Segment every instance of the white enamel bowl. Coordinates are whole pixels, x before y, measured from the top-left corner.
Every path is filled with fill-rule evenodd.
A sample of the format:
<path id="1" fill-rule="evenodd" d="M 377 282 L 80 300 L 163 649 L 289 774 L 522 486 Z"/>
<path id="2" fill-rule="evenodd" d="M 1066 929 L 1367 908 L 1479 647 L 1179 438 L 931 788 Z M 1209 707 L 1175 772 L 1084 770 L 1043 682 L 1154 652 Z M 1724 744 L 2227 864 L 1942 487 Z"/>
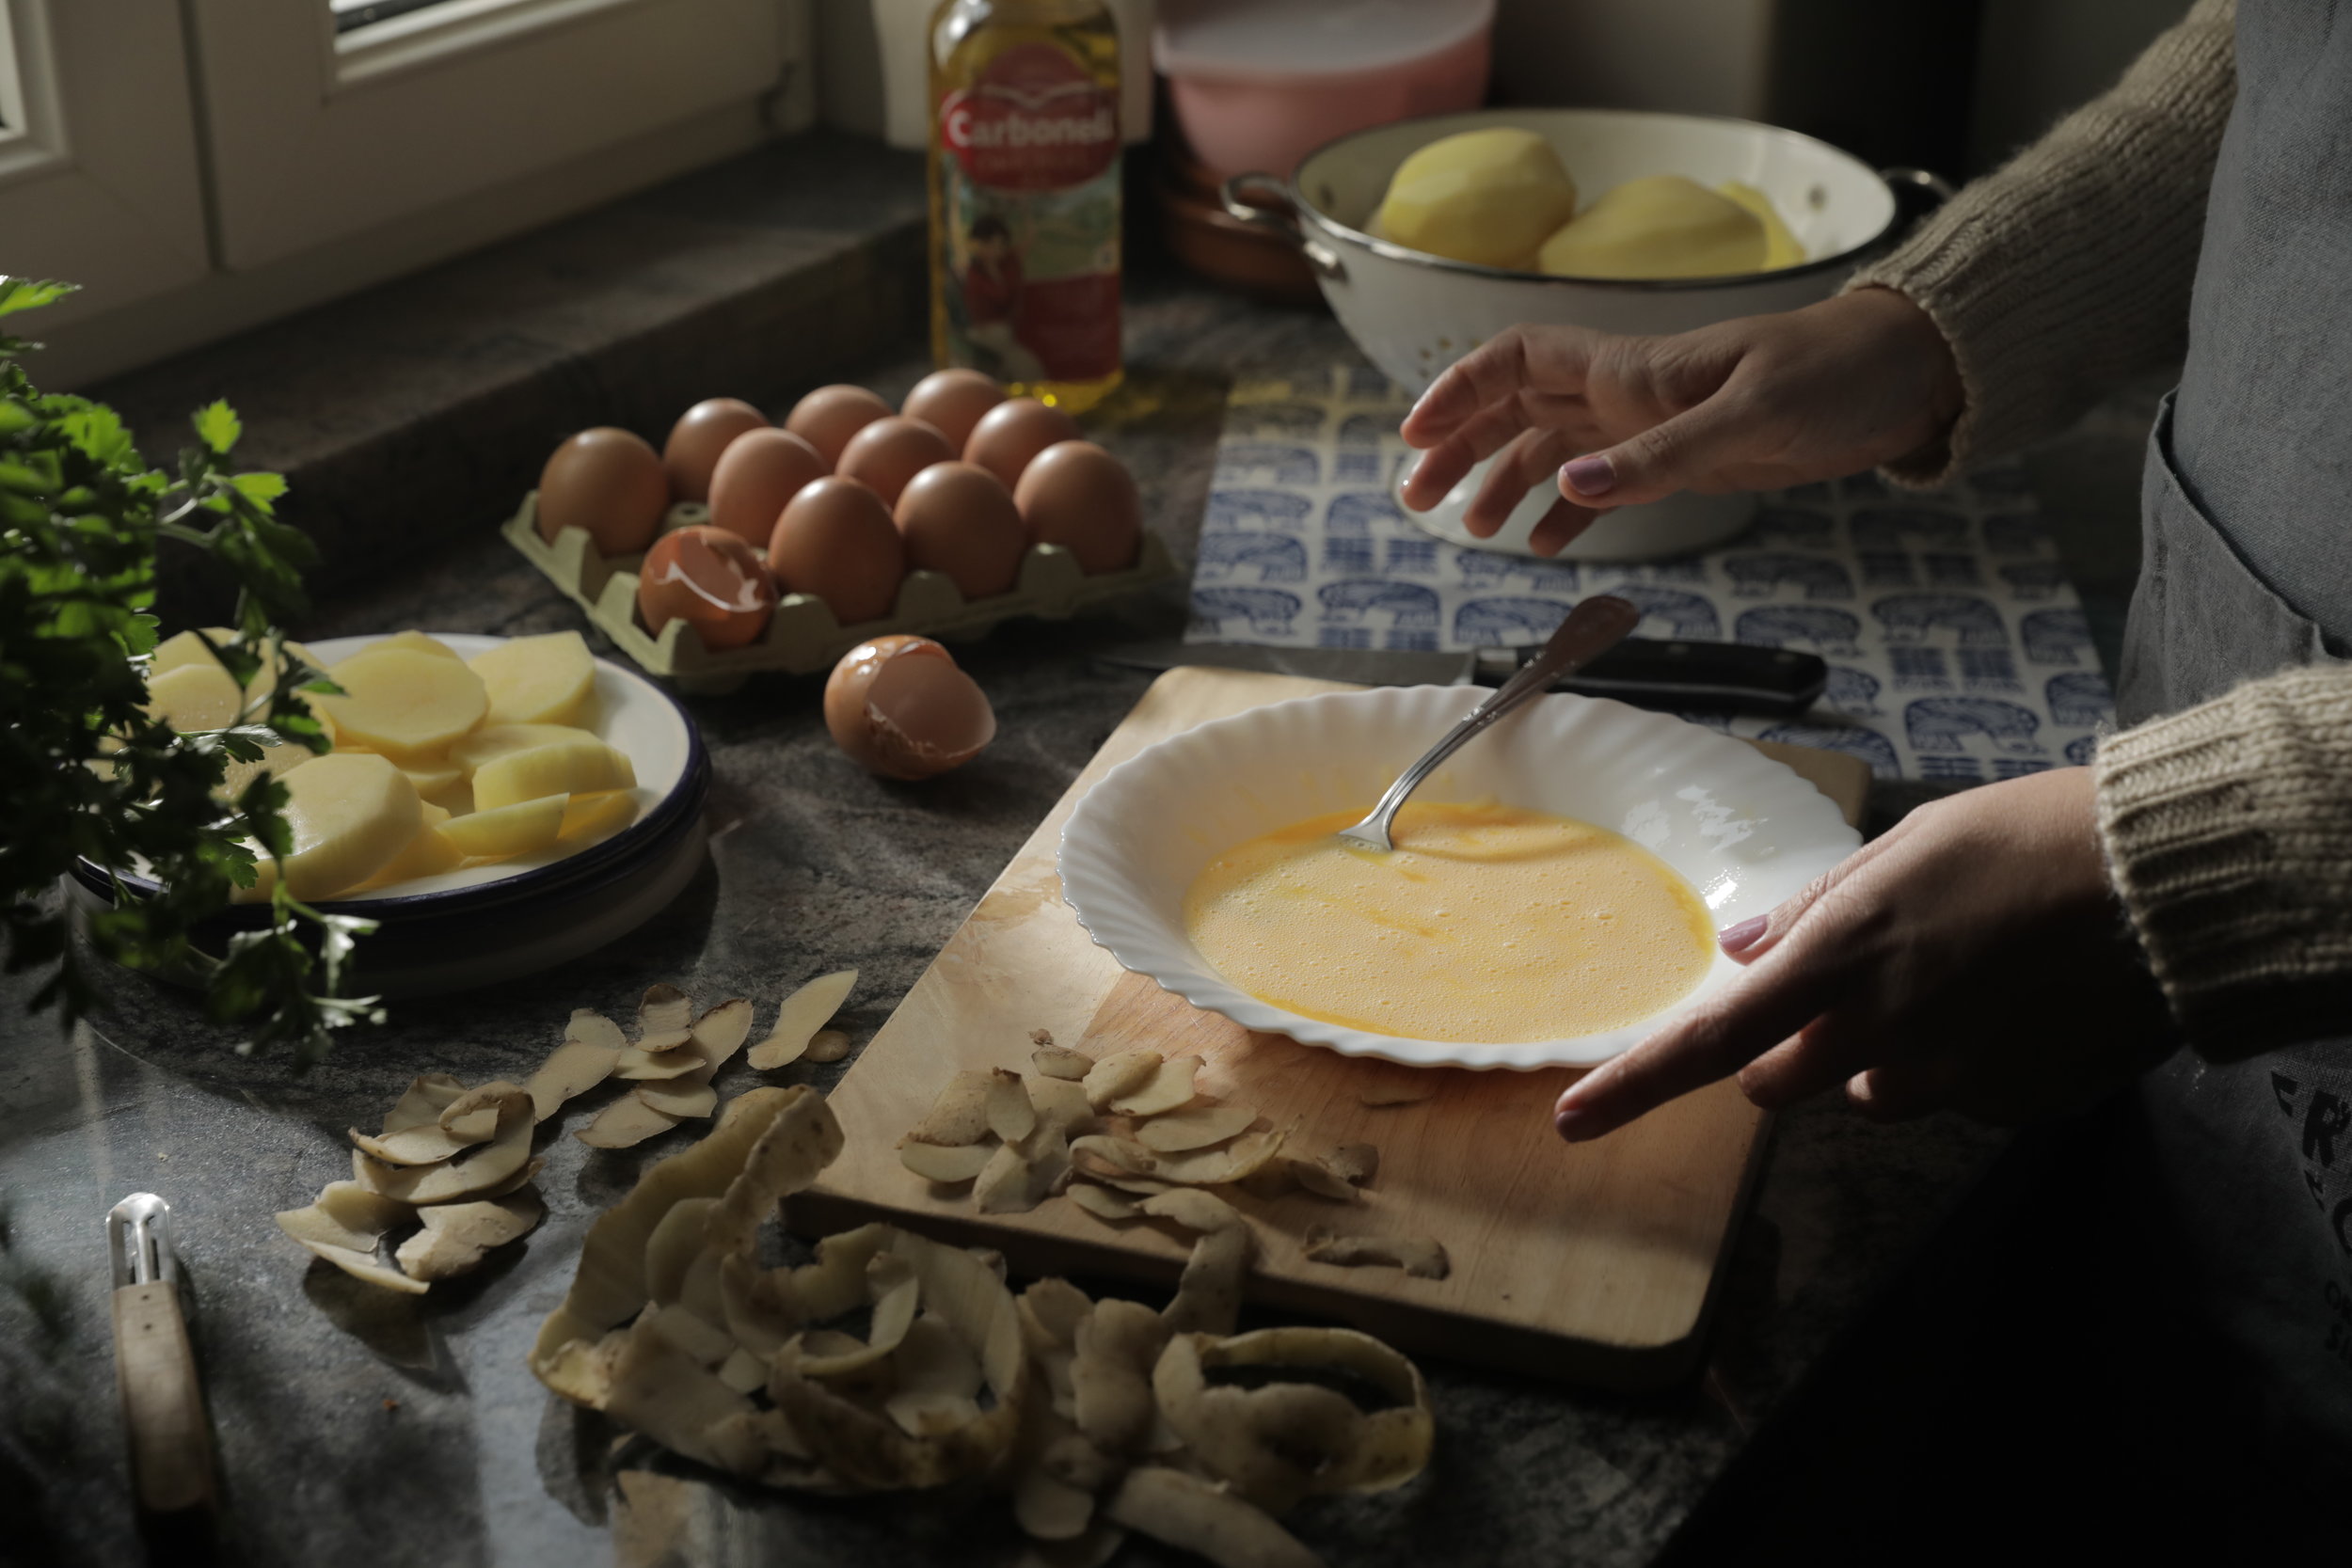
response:
<path id="1" fill-rule="evenodd" d="M 1730 119 L 1620 110 L 1506 108 L 1406 120 L 1342 137 L 1307 156 L 1289 180 L 1249 173 L 1227 182 L 1223 200 L 1232 215 L 1284 234 L 1301 248 L 1336 318 L 1365 355 L 1392 380 L 1417 394 L 1467 351 L 1516 324 L 1572 324 L 1618 334 L 1672 334 L 1753 314 L 1793 309 L 1835 295 L 1860 261 L 1891 242 L 1900 218 L 1897 186 L 1949 191 L 1932 176 L 1910 169 L 1880 171 L 1829 144 L 1782 128 Z M 1499 125 L 1533 131 L 1553 143 L 1586 199 L 1629 179 L 1677 173 L 1711 187 L 1736 179 L 1770 197 L 1808 258 L 1800 265 L 1733 277 L 1663 280 L 1617 280 L 1555 277 L 1467 263 L 1419 252 L 1372 234 L 1373 221 L 1397 166 L 1415 150 L 1448 135 Z M 1702 549 L 1737 532 L 1753 510 L 1752 496 L 1687 494 L 1606 515 L 1562 553 L 1565 559 L 1643 559 Z M 1438 537 L 1485 549 L 1528 555 L 1527 536 L 1551 498 L 1537 495 L 1493 539 L 1473 540 L 1458 521 L 1484 468 L 1429 514 L 1406 514 Z"/>
<path id="2" fill-rule="evenodd" d="M 1272 705 L 1203 724 L 1155 745 L 1110 772 L 1080 801 L 1062 835 L 1057 864 L 1065 896 L 1090 935 L 1120 962 L 1193 1004 L 1251 1028 L 1400 1065 L 1518 1069 L 1595 1065 L 1627 1049 L 1673 1014 L 1720 990 L 1739 970 L 1720 954 L 1700 985 L 1671 1007 L 1626 1028 L 1536 1042 L 1440 1042 L 1387 1036 L 1300 1017 L 1243 992 L 1212 969 L 1186 935 L 1181 910 L 1185 892 L 1210 858 L 1236 844 L 1322 813 L 1364 809 L 1429 743 L 1487 694 L 1477 688 L 1413 687 L 1329 694 Z M 1718 927 L 1767 911 L 1851 852 L 1860 839 L 1828 799 L 1791 770 L 1741 742 L 1676 718 L 1564 693 L 1543 698 L 1470 745 L 1425 784 L 1419 798 L 1439 801 L 1486 799 L 1578 818 L 1617 831 L 1655 853 L 1699 892 Z"/>

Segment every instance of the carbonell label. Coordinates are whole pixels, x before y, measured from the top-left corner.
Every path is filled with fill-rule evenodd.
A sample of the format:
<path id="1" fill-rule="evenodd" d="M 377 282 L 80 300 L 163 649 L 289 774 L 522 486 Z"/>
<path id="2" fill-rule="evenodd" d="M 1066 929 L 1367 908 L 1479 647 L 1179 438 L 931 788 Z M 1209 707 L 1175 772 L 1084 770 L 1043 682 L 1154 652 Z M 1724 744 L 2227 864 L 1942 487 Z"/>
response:
<path id="1" fill-rule="evenodd" d="M 1076 59 L 1049 43 L 1025 41 L 994 56 L 969 86 L 945 94 L 938 107 L 945 230 L 938 238 L 948 280 L 947 317 L 954 358 L 1011 382 L 1088 381 L 1112 373 L 1119 365 L 1119 132 L 1116 93 L 1091 78 Z"/>
<path id="2" fill-rule="evenodd" d="M 1117 159 L 1120 143 L 1115 95 L 1097 84 L 1069 55 L 1046 43 L 1016 45 L 991 62 L 973 87 L 949 93 L 941 105 L 943 141 L 969 180 L 1003 190 L 1056 190 L 1084 183 L 1106 171 Z"/>

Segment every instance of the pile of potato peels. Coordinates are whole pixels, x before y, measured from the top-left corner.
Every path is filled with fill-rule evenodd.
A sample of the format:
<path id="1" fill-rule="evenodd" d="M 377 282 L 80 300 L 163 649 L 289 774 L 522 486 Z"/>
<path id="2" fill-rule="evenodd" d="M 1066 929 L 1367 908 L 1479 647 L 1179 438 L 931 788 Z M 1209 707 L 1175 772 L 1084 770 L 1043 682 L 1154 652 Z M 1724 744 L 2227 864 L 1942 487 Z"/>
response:
<path id="1" fill-rule="evenodd" d="M 1212 1193 L 1178 1186 L 1142 1196 L 1141 1211 L 1196 1234 L 1175 1299 L 1161 1310 L 1118 1297 L 1095 1301 L 1059 1278 L 1011 1291 L 1000 1258 L 875 1223 L 824 1239 L 808 1264 L 761 1268 L 755 1238 L 785 1196 L 810 1185 L 843 1148 L 842 1128 L 814 1089 L 755 1087 L 728 1103 L 708 1137 L 647 1169 L 629 1196 L 594 1224 L 567 1299 L 545 1323 L 531 1363 L 558 1395 L 604 1413 L 677 1453 L 749 1481 L 836 1493 L 899 1491 L 983 1477 L 1006 1488 L 1037 1565 L 1100 1565 L 1134 1529 L 1234 1568 L 1303 1568 L 1320 1561 L 1277 1517 L 1308 1496 L 1394 1488 L 1422 1470 L 1433 1440 L 1427 1392 L 1414 1365 L 1380 1341 L 1350 1330 L 1305 1326 L 1234 1333 L 1251 1236 L 1237 1211 Z M 1002 1133 L 969 1178 L 1057 1117 L 1062 1096 L 1031 1102 L 1028 1129 L 997 1089 Z M 1030 1186 L 1035 1162 L 1019 1154 L 1004 1182 Z M 1336 1380 L 1375 1391 L 1372 1409 L 1328 1385 Z"/>

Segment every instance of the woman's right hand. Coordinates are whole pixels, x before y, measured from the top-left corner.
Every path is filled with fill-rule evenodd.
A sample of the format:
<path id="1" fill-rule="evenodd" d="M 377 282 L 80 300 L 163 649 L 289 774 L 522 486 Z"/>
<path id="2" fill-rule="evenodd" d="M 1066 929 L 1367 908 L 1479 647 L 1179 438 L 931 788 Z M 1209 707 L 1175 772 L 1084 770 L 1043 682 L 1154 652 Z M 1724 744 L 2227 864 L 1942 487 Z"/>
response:
<path id="1" fill-rule="evenodd" d="M 1404 440 L 1425 452 L 1405 483 L 1403 499 L 1415 511 L 1432 508 L 1477 462 L 1500 453 L 1463 520 L 1474 537 L 1492 536 L 1530 489 L 1556 474 L 1562 499 L 1538 524 L 1532 542 L 1538 554 L 1554 554 L 1607 509 L 1654 501 L 1680 490 L 1714 492 L 1775 488 L 1852 473 L 1922 451 L 1947 436 L 1963 406 L 1962 384 L 1949 345 L 1930 316 L 1890 289 L 1865 288 L 1799 310 L 1744 318 L 1668 337 L 1624 337 L 1571 326 L 1516 326 L 1478 347 L 1440 375 L 1404 420 Z"/>

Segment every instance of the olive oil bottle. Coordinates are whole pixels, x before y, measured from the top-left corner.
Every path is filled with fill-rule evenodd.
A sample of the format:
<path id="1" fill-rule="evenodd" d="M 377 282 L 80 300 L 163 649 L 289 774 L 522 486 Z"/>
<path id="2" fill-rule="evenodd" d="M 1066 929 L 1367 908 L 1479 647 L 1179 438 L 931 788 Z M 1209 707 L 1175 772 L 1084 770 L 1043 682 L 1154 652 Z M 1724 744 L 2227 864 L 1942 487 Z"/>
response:
<path id="1" fill-rule="evenodd" d="M 1120 381 L 1120 38 L 1104 0 L 943 0 L 930 24 L 931 135 L 930 156 L 931 332 L 936 363 L 979 369 L 1025 394 L 1075 413 L 1102 401 Z"/>

